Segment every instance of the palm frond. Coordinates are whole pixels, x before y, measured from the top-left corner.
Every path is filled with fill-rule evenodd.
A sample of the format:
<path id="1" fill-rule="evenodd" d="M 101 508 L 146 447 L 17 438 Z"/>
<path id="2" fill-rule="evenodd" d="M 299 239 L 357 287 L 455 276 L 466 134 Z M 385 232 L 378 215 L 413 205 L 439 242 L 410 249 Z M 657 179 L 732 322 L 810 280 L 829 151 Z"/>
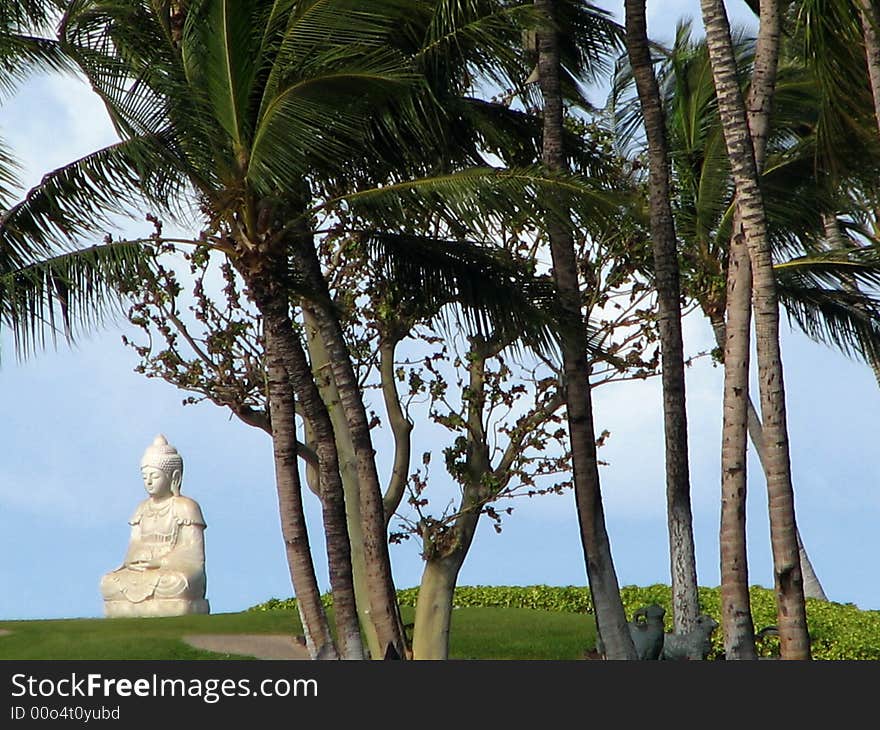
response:
<path id="1" fill-rule="evenodd" d="M 862 359 L 871 364 L 880 354 L 880 256 L 874 247 L 829 251 L 801 257 L 774 267 L 779 299 L 789 317 L 813 340 L 836 347 L 849 356 Z"/>
<path id="2" fill-rule="evenodd" d="M 624 28 L 614 21 L 610 12 L 594 4 L 580 0 L 567 0 L 556 3 L 558 10 L 557 24 L 565 31 L 562 35 L 560 49 L 562 64 L 578 82 L 594 82 L 611 71 L 613 60 L 624 47 Z"/>
<path id="3" fill-rule="evenodd" d="M 838 176 L 854 162 L 859 162 L 860 149 L 876 143 L 876 128 L 869 86 L 866 82 L 864 49 L 857 3 L 822 0 L 804 0 L 794 7 L 795 13 L 790 46 L 792 54 L 810 73 L 818 91 L 816 139 L 815 151 L 818 167 Z"/>
<path id="4" fill-rule="evenodd" d="M 0 90 L 8 94 L 15 89 L 17 85 L 34 73 L 55 72 L 71 72 L 74 68 L 73 62 L 63 51 L 57 40 L 22 34 L 0 34 Z"/>
<path id="5" fill-rule="evenodd" d="M 151 260 L 142 244 L 125 242 L 99 245 L 53 257 L 17 269 L 0 271 L 0 326 L 8 326 L 12 331 L 18 357 L 26 357 L 50 342 L 56 344 L 60 336 L 71 343 L 77 335 L 101 325 L 108 317 L 121 313 L 121 297 L 117 292 L 118 282 L 138 277 Z"/>
<path id="6" fill-rule="evenodd" d="M 536 276 L 529 262 L 516 259 L 505 249 L 468 242 L 375 231 L 360 234 L 374 265 L 374 276 L 381 281 L 386 300 L 420 318 L 438 320 L 445 325 L 449 304 L 460 315 L 459 319 L 475 333 L 502 343 L 521 342 L 542 353 L 549 354 L 554 351 L 558 327 L 558 309 L 555 288 L 550 278 Z"/>
<path id="7" fill-rule="evenodd" d="M 512 220 L 542 223 L 550 216 L 589 231 L 613 217 L 623 203 L 619 192 L 613 193 L 595 186 L 590 180 L 571 174 L 551 174 L 540 168 L 500 168 L 483 167 L 466 169 L 448 174 L 402 181 L 344 195 L 326 202 L 312 213 L 344 206 L 356 220 L 363 220 L 384 230 L 393 230 L 416 218 L 427 220 L 434 216 L 441 216 L 457 236 L 468 237 L 475 233 L 489 240 L 499 227 Z"/>
<path id="8" fill-rule="evenodd" d="M 66 4 L 65 0 L 7 0 L 0 5 L 0 33 L 11 34 L 18 32 L 25 28 L 40 31 L 48 32 L 52 23 L 56 18 L 58 11 L 63 9 Z"/>
<path id="9" fill-rule="evenodd" d="M 281 90 L 264 109 L 255 132 L 246 178 L 258 190 L 267 193 L 286 186 L 288 182 L 305 176 L 314 169 L 339 168 L 339 160 L 351 160 L 354 164 L 363 155 L 362 144 L 369 131 L 370 110 L 418 79 L 409 69 L 400 65 L 400 57 L 394 52 L 381 51 L 358 59 L 357 64 L 328 70 L 319 76 L 297 80 Z"/>
<path id="10" fill-rule="evenodd" d="M 266 4 L 249 0 L 201 0 L 188 9 L 181 44 L 181 52 L 187 77 L 192 88 L 202 88 L 211 106 L 213 114 L 239 154 L 247 150 L 252 135 L 254 95 L 254 82 L 259 72 L 262 24 L 254 21 L 262 20 Z"/>
<path id="11" fill-rule="evenodd" d="M 130 216 L 144 200 L 169 211 L 168 202 L 185 183 L 175 172 L 175 167 L 164 164 L 173 151 L 162 134 L 128 140 L 106 147 L 47 174 L 27 195 L 0 218 L 0 250 L 5 259 L 23 267 L 39 258 L 52 255 L 59 247 L 71 249 L 78 237 L 92 235 L 102 225 L 112 225 L 112 215 Z"/>
<path id="12" fill-rule="evenodd" d="M 6 209 L 16 199 L 19 189 L 18 174 L 20 171 L 20 165 L 14 156 L 13 152 L 1 138 L 0 141 L 0 209 Z"/>
<path id="13" fill-rule="evenodd" d="M 338 70 L 353 66 L 362 55 L 371 56 L 382 50 L 390 52 L 395 48 L 394 37 L 401 32 L 400 23 L 409 14 L 419 15 L 421 3 L 414 3 L 407 0 L 375 0 L 368 4 L 355 0 L 301 0 L 297 2 L 274 3 L 262 42 L 263 55 L 271 65 L 267 72 L 257 117 L 264 118 L 267 106 L 287 87 L 296 81 L 322 75 L 332 69 Z"/>
<path id="14" fill-rule="evenodd" d="M 415 53 L 414 62 L 429 78 L 458 79 L 457 93 L 468 93 L 473 78 L 480 78 L 481 82 L 504 88 L 520 88 L 531 70 L 521 51 L 522 32 L 536 25 L 540 16 L 532 3 L 507 3 L 496 0 L 472 0 L 468 3 L 457 0 L 437 0 L 433 5 L 433 12 L 420 47 Z"/>
<path id="15" fill-rule="evenodd" d="M 787 277 L 789 281 L 809 282 L 826 287 L 842 287 L 851 283 L 860 286 L 880 288 L 880 248 L 876 245 L 869 246 L 823 250 L 774 264 L 774 270 L 778 276 Z"/>

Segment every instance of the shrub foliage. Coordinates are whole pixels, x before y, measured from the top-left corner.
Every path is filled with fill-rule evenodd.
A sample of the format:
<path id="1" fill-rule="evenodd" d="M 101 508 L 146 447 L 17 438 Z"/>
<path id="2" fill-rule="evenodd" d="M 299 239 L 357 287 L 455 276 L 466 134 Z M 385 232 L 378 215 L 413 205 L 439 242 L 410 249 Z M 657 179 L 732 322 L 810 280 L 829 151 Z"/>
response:
<path id="1" fill-rule="evenodd" d="M 821 660 L 880 660 L 880 611 L 861 610 L 854 605 L 807 599 L 807 618 L 813 658 Z M 455 589 L 454 602 L 455 607 L 488 607 L 519 608 L 576 613 L 592 613 L 593 607 L 588 587 L 533 585 L 529 586 L 460 586 Z M 671 631 L 671 591 L 668 585 L 657 584 L 645 587 L 626 586 L 621 589 L 622 602 L 628 618 L 639 607 L 654 603 L 666 608 L 667 631 Z M 776 623 L 776 605 L 773 590 L 754 585 L 750 590 L 753 620 L 757 632 Z M 720 588 L 700 587 L 699 592 L 701 610 L 720 622 Z M 248 609 L 259 611 L 282 609 L 295 609 L 295 599 L 273 599 Z M 778 640 L 773 636 L 767 636 L 757 641 L 759 656 L 770 657 L 778 655 Z M 419 588 L 398 590 L 400 606 L 415 606 Z M 723 658 L 723 636 L 719 628 L 713 636 L 713 650 L 709 658 Z M 322 598 L 328 607 L 332 604 L 332 597 L 327 593 Z"/>

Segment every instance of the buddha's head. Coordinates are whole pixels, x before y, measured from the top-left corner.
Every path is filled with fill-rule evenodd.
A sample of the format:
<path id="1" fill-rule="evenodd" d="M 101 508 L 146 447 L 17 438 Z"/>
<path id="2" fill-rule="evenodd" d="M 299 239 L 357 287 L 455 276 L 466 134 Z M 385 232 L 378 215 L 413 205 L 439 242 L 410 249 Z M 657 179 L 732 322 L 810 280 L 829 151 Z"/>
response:
<path id="1" fill-rule="evenodd" d="M 176 449 L 168 443 L 164 435 L 159 434 L 145 451 L 141 461 L 141 470 L 146 490 L 151 497 L 161 497 L 171 495 L 179 495 L 182 480 L 183 466 L 182 458 Z"/>

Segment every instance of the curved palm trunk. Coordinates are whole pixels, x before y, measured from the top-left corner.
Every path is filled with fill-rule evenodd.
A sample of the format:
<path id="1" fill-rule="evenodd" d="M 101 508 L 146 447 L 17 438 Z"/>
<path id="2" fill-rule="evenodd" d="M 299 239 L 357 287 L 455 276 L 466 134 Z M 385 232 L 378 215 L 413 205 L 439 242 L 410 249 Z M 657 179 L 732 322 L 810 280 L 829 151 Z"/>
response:
<path id="1" fill-rule="evenodd" d="M 658 86 L 652 67 L 646 25 L 646 0 L 626 0 L 626 44 L 642 110 L 648 146 L 650 176 L 649 182 L 650 222 L 659 315 L 658 319 L 661 345 L 666 474 L 667 514 L 670 549 L 673 623 L 674 632 L 683 633 L 689 631 L 699 612 L 698 590 L 690 492 L 684 364 L 681 318 L 679 272 L 674 224 L 670 200 L 668 151 L 663 110 Z"/>
<path id="2" fill-rule="evenodd" d="M 357 660 L 365 658 L 360 634 L 350 540 L 349 536 L 344 492 L 333 425 L 311 375 L 311 371 L 301 344 L 290 323 L 289 333 L 293 334 L 285 349 L 285 360 L 290 378 L 310 427 L 318 458 L 318 471 L 328 565 L 341 658 Z"/>
<path id="3" fill-rule="evenodd" d="M 571 446 L 575 496 L 587 574 L 596 616 L 597 628 L 610 659 L 637 659 L 622 604 L 605 523 L 600 489 L 589 377 L 589 364 L 584 325 L 580 304 L 578 269 L 570 227 L 550 221 L 546 228 L 550 242 L 554 279 L 558 288 L 566 321 L 566 331 L 562 344 L 567 416 Z M 543 163 L 550 172 L 564 171 L 565 163 L 562 142 L 562 101 L 560 85 L 560 61 L 558 32 L 550 26 L 538 33 L 538 76 L 543 98 Z M 554 0 L 535 0 L 535 5 L 552 22 L 555 17 Z"/>
<path id="4" fill-rule="evenodd" d="M 309 654 L 314 659 L 321 655 L 335 658 L 337 653 L 322 603 L 312 560 L 302 501 L 302 492 L 298 469 L 294 401 L 282 351 L 283 333 L 289 323 L 269 312 L 264 314 L 264 332 L 267 368 L 267 382 L 270 410 L 273 424 L 272 435 L 277 487 L 283 534 L 292 581 Z"/>
<path id="5" fill-rule="evenodd" d="M 380 644 L 384 649 L 381 659 L 391 651 L 401 658 L 406 656 L 405 640 L 392 576 L 386 536 L 383 503 L 368 422 L 359 386 L 341 326 L 335 313 L 327 285 L 312 241 L 300 236 L 293 250 L 294 264 L 310 293 L 315 321 L 328 355 L 341 406 L 346 418 L 356 458 L 360 509 L 363 528 L 363 547 L 369 590 L 370 614 Z"/>
<path id="6" fill-rule="evenodd" d="M 306 327 L 306 338 L 312 372 L 332 427 L 339 463 L 339 472 L 345 497 L 345 510 L 348 534 L 351 550 L 351 561 L 356 605 L 361 627 L 367 642 L 367 646 L 372 657 L 382 657 L 382 649 L 370 616 L 367 571 L 363 547 L 363 525 L 360 513 L 359 489 L 355 451 L 352 444 L 347 421 L 339 403 L 339 396 L 330 368 L 330 361 L 318 332 L 313 312 L 307 307 L 303 307 L 303 316 Z"/>
<path id="7" fill-rule="evenodd" d="M 747 467 L 747 447 L 750 401 L 748 397 L 749 385 L 752 271 L 739 209 L 737 209 L 731 238 L 727 276 L 726 321 L 713 323 L 718 346 L 724 350 L 725 366 L 722 442 L 722 501 L 720 535 L 722 619 L 727 659 L 756 659 L 755 636 L 749 595 L 746 526 Z M 778 17 L 771 6 L 765 3 L 761 10 L 762 15 L 751 84 L 747 119 L 754 147 L 755 163 L 758 174 L 763 170 L 778 56 Z"/>
<path id="8" fill-rule="evenodd" d="M 337 632 L 342 658 L 359 660 L 363 655 L 354 596 L 349 544 L 345 517 L 344 500 L 332 427 L 314 382 L 300 341 L 289 315 L 288 295 L 290 290 L 286 285 L 286 263 L 281 257 L 279 261 L 262 260 L 241 266 L 243 276 L 255 303 L 263 316 L 267 356 L 276 368 L 283 369 L 276 377 L 285 379 L 274 385 L 270 380 L 270 403 L 274 387 L 283 410 L 271 412 L 274 444 L 276 431 L 292 434 L 295 449 L 295 417 L 293 394 L 298 398 L 313 435 L 317 452 L 321 504 Z M 318 650 L 322 656 L 336 658 L 339 653 L 331 642 L 332 652 Z M 300 486 L 294 449 L 292 467 L 296 474 L 296 485 Z M 301 510 L 301 487 L 297 492 L 297 499 Z M 317 587 L 312 566 L 310 581 Z"/>
<path id="9" fill-rule="evenodd" d="M 796 535 L 801 571 L 803 578 L 804 594 L 805 598 L 813 598 L 824 601 L 828 600 L 820 581 L 816 574 L 805 548 L 799 531 L 796 527 Z M 763 426 L 759 415 L 750 397 L 748 403 L 748 433 L 763 467 L 765 460 L 765 456 Z"/>
<path id="10" fill-rule="evenodd" d="M 764 416 L 768 467 L 767 482 L 781 655 L 785 659 L 808 659 L 810 655 L 802 579 L 798 557 L 795 517 L 786 421 L 782 365 L 779 341 L 779 315 L 762 196 L 758 181 L 758 169 L 748 120 L 737 77 L 729 25 L 723 3 L 719 0 L 701 0 L 701 4 L 724 134 L 737 194 L 737 201 L 752 267 L 756 339 L 762 412 Z M 776 4 L 762 2 L 762 25 L 765 19 L 763 9 Z"/>

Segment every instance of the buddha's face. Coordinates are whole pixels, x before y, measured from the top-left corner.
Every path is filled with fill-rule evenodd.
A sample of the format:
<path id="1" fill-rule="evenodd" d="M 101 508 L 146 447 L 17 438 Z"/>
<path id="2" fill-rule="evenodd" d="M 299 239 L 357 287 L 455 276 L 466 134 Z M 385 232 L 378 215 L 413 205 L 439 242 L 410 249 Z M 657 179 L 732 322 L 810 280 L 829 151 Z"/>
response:
<path id="1" fill-rule="evenodd" d="M 172 477 L 162 470 L 158 468 L 150 466 L 146 466 L 141 469 L 146 491 L 152 497 L 158 498 L 172 495 Z"/>

